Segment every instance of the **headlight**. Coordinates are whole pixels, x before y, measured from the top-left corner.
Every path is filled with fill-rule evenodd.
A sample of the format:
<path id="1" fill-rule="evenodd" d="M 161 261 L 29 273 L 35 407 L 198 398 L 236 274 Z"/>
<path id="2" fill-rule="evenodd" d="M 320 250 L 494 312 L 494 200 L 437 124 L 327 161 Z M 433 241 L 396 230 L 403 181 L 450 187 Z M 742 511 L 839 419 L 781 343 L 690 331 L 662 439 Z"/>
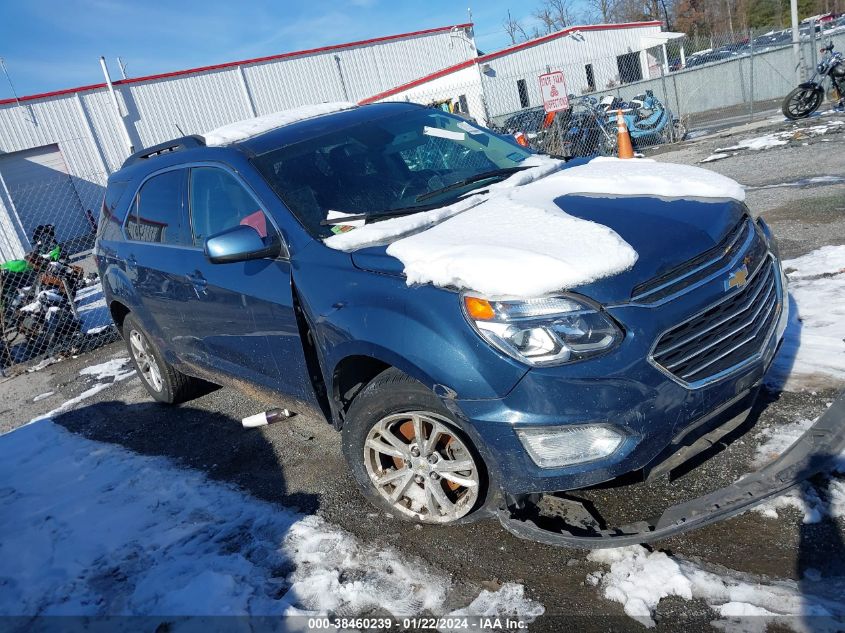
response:
<path id="1" fill-rule="evenodd" d="M 619 343 L 623 337 L 621 330 L 597 307 L 588 304 L 585 300 L 566 296 L 519 300 L 491 300 L 464 294 L 463 302 L 465 315 L 482 337 L 495 347 L 515 359 L 533 366 L 559 365 L 589 358 L 605 352 Z"/>
<path id="2" fill-rule="evenodd" d="M 519 429 L 517 435 L 531 458 L 539 466 L 543 468 L 561 467 L 594 461 L 611 455 L 623 444 L 624 435 L 608 426 L 600 425 L 575 425 L 569 426 Z"/>

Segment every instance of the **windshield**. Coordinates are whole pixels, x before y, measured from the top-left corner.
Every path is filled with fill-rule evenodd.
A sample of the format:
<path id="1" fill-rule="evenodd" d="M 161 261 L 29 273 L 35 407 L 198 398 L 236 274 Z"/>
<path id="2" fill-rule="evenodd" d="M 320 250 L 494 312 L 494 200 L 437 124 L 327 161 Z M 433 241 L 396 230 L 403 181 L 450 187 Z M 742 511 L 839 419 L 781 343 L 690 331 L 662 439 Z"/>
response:
<path id="1" fill-rule="evenodd" d="M 332 210 L 336 214 L 366 215 L 371 218 L 409 213 L 448 204 L 476 189 L 508 177 L 530 155 L 529 151 L 464 119 L 440 111 L 422 108 L 392 116 L 356 124 L 330 133 L 269 151 L 254 159 L 254 164 L 288 207 L 313 236 L 322 238 L 344 229 L 340 226 L 321 224 Z"/>

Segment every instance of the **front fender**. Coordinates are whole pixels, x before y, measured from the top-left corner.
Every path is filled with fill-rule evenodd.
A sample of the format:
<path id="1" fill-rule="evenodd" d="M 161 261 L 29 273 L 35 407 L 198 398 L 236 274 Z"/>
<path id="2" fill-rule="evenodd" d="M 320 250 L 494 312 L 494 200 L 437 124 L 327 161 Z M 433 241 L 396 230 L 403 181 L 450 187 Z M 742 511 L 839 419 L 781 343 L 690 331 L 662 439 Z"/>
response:
<path id="1" fill-rule="evenodd" d="M 823 92 L 823 87 L 819 84 L 815 82 L 804 82 L 800 84 L 799 83 L 798 88 L 807 89 L 813 89 L 818 92 Z"/>
<path id="2" fill-rule="evenodd" d="M 314 250 L 320 255 L 309 262 L 298 262 L 294 269 L 295 282 L 303 309 L 312 329 L 326 385 L 331 394 L 334 369 L 345 358 L 352 356 L 369 356 L 396 367 L 431 388 L 461 399 L 489 399 L 504 397 L 527 371 L 526 367 L 496 351 L 479 337 L 464 319 L 457 294 L 430 286 L 408 287 L 402 277 L 365 271 L 354 267 L 348 255 L 320 247 Z"/>

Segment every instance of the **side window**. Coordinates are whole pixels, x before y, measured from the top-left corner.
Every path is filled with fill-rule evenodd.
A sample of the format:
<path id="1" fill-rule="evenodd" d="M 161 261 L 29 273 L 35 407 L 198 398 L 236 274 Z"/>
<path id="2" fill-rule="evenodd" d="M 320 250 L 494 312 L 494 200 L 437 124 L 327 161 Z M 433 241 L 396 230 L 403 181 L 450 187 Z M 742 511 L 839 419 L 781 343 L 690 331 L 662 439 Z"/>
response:
<path id="1" fill-rule="evenodd" d="M 222 169 L 211 167 L 196 167 L 191 169 L 190 188 L 190 211 L 194 245 L 202 246 L 206 238 L 222 231 L 240 225 L 252 226 L 263 237 L 267 237 L 269 224 L 263 211 L 253 196 L 229 173 Z"/>
<path id="2" fill-rule="evenodd" d="M 137 194 L 129 213 L 126 223 L 126 232 L 130 239 L 145 242 L 178 245 L 185 245 L 187 241 L 184 234 L 181 220 L 182 214 L 182 184 L 184 177 L 184 170 L 172 170 L 152 177 L 144 183 Z"/>

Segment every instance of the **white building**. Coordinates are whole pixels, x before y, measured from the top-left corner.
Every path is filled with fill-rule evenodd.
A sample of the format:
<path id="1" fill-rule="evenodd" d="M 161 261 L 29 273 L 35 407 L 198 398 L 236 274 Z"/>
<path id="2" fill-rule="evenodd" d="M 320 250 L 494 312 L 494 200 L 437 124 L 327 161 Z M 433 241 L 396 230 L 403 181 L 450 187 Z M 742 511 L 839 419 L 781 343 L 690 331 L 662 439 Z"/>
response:
<path id="1" fill-rule="evenodd" d="M 542 105 L 538 76 L 551 71 L 563 71 L 568 92 L 577 95 L 605 91 L 630 83 L 659 76 L 662 70 L 668 73 L 661 50 L 667 41 L 683 34 L 661 32 L 661 22 L 652 22 L 576 26 L 464 61 L 367 98 L 363 102 L 406 100 L 421 102 L 437 102 L 448 99 L 479 121 L 488 124 L 508 114 L 530 107 Z"/>

